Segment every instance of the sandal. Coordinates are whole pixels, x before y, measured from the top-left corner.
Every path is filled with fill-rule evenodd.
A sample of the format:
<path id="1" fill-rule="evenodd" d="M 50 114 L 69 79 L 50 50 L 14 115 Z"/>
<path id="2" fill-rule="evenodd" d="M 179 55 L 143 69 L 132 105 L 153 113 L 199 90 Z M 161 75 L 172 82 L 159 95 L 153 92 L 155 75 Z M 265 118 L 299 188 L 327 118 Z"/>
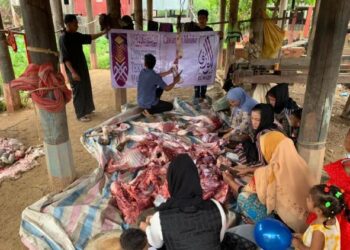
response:
<path id="1" fill-rule="evenodd" d="M 90 118 L 86 116 L 79 118 L 78 120 L 82 122 L 87 122 L 91 121 L 91 118 Z"/>

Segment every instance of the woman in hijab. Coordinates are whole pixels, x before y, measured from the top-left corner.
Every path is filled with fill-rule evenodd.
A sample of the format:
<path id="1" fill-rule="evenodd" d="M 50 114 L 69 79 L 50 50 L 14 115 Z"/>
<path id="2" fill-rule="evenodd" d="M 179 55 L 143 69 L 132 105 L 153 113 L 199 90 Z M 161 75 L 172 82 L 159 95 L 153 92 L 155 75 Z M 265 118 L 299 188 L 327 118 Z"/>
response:
<path id="1" fill-rule="evenodd" d="M 250 167 L 246 169 L 245 173 L 253 173 L 255 167 L 261 166 L 266 164 L 262 155 L 259 144 L 259 140 L 260 136 L 270 131 L 281 131 L 278 127 L 274 122 L 274 112 L 272 106 L 268 104 L 258 104 L 251 110 L 251 129 L 253 132 L 248 139 L 237 145 L 233 152 L 238 155 L 240 164 Z"/>
<path id="2" fill-rule="evenodd" d="M 266 96 L 267 102 L 273 106 L 275 115 L 275 118 L 281 125 L 285 134 L 290 137 L 291 133 L 291 129 L 289 117 L 293 111 L 297 110 L 299 108 L 295 101 L 291 98 L 289 96 L 288 84 L 284 83 L 275 86 L 268 91 Z"/>
<path id="3" fill-rule="evenodd" d="M 250 115 L 252 108 L 258 103 L 253 99 L 241 88 L 237 87 L 230 90 L 227 94 L 227 99 L 229 102 L 232 111 L 230 120 L 231 128 L 227 131 L 223 138 L 228 139 L 240 136 L 249 134 Z"/>
<path id="4" fill-rule="evenodd" d="M 270 131 L 258 138 L 262 154 L 267 164 L 266 166 L 257 168 L 254 173 L 254 177 L 250 183 L 244 186 L 239 186 L 233 179 L 229 172 L 223 172 L 223 179 L 229 184 L 233 192 L 237 194 L 238 212 L 251 221 L 256 222 L 266 217 L 271 214 L 275 214 L 277 218 L 279 218 L 289 227 L 296 232 L 302 232 L 306 227 L 305 223 L 308 213 L 306 202 L 308 194 L 308 190 L 316 183 L 305 161 L 299 156 L 294 145 L 293 141 L 280 132 L 276 131 Z"/>
<path id="5" fill-rule="evenodd" d="M 226 228 L 226 217 L 223 209 L 219 203 L 213 199 L 206 201 L 202 199 L 202 191 L 198 171 L 192 159 L 186 154 L 179 154 L 170 164 L 167 174 L 168 188 L 170 195 L 169 199 L 157 209 L 158 211 L 152 217 L 146 225 L 140 225 L 146 231 L 148 242 L 152 247 L 161 248 L 164 244 L 167 250 L 199 249 L 204 250 L 220 250 L 220 243 L 223 239 Z"/>

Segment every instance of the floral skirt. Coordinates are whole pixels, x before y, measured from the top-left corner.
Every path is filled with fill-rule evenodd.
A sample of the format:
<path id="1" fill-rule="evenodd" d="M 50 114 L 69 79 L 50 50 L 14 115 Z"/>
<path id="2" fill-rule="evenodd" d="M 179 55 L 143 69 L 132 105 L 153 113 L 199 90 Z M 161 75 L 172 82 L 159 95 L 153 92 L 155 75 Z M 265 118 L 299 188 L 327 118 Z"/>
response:
<path id="1" fill-rule="evenodd" d="M 241 214 L 249 219 L 254 223 L 256 223 L 261 220 L 266 218 L 268 215 L 266 206 L 261 203 L 260 202 L 256 193 L 244 192 L 242 192 L 238 195 L 237 200 L 237 212 Z"/>

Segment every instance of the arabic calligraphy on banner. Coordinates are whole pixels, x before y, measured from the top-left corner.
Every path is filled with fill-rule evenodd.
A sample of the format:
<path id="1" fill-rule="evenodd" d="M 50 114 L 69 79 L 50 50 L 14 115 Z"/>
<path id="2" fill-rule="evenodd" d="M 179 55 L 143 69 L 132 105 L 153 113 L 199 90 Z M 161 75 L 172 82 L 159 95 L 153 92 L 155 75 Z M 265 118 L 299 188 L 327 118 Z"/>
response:
<path id="1" fill-rule="evenodd" d="M 181 33 L 181 41 L 176 33 L 158 32 L 150 32 L 123 30 L 113 30 L 109 33 L 110 49 L 110 60 L 112 84 L 114 88 L 129 88 L 136 87 L 139 74 L 144 66 L 144 55 L 150 53 L 156 57 L 157 61 L 155 71 L 160 72 L 166 71 L 176 64 L 178 72 L 182 72 L 181 77 L 183 82 L 177 87 L 183 87 L 213 84 L 215 79 L 217 58 L 219 47 L 219 36 L 214 32 L 187 32 Z M 171 75 L 164 78 L 165 82 L 170 84 L 174 78 Z"/>

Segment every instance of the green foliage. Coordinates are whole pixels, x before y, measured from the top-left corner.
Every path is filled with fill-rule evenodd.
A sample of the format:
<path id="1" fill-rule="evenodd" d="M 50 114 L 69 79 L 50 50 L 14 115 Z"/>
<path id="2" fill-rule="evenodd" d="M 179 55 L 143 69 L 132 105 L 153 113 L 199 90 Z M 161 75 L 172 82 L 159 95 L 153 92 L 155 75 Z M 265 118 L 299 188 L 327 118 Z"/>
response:
<path id="1" fill-rule="evenodd" d="M 104 37 L 100 37 L 96 42 L 96 51 L 98 64 L 98 68 L 103 69 L 108 69 L 109 67 L 109 45 L 108 40 Z M 91 68 L 90 59 L 90 46 L 84 46 L 83 49 L 89 68 Z"/>

